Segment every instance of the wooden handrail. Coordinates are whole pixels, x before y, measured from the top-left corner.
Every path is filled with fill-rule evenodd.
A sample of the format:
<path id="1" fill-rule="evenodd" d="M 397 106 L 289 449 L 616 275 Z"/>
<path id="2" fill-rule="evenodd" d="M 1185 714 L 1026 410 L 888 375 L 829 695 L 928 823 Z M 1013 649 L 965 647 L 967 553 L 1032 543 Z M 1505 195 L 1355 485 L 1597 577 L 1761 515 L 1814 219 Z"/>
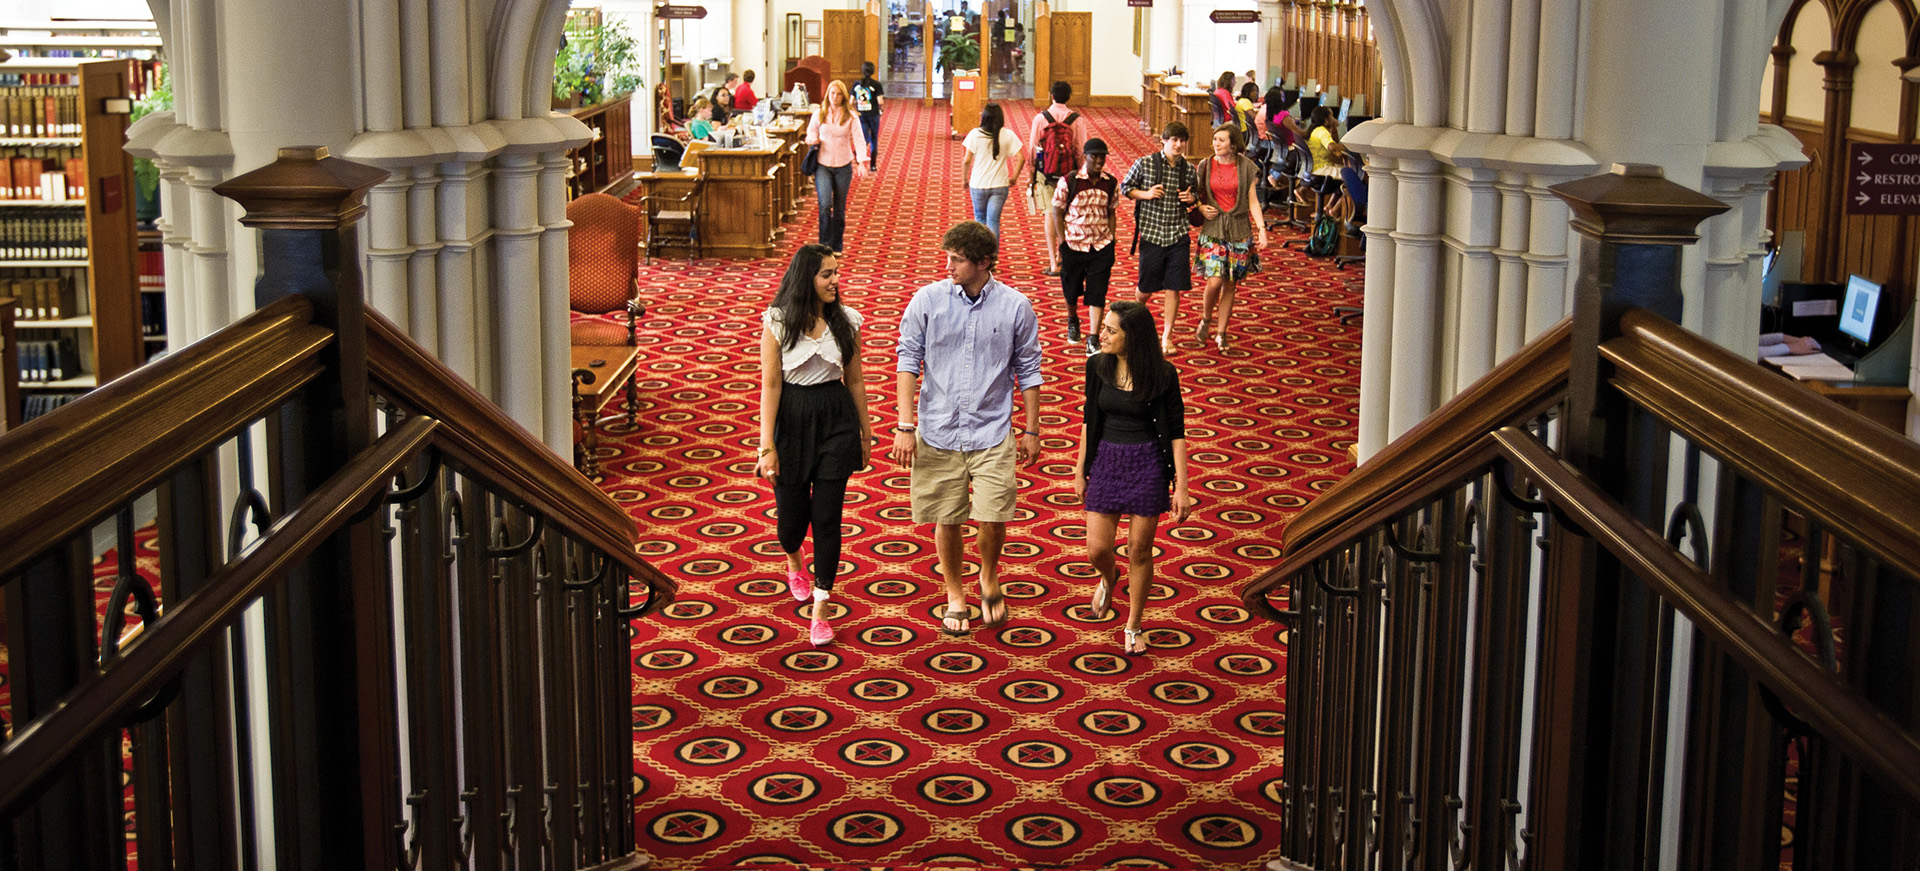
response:
<path id="1" fill-rule="evenodd" d="M 470 468 L 488 470 L 490 482 L 509 499 L 541 515 L 621 563 L 650 589 L 646 611 L 671 601 L 678 582 L 638 556 L 631 539 L 635 521 L 610 498 L 438 359 L 431 356 L 387 318 L 369 309 L 367 338 L 369 373 L 373 381 L 412 408 L 450 424 L 436 438 L 443 450 Z"/>
<path id="2" fill-rule="evenodd" d="M 198 590 L 173 604 L 143 634 L 130 653 L 101 672 L 84 677 L 43 716 L 24 726 L 0 754 L 0 808 L 10 808 L 85 742 L 109 726 L 187 664 L 192 653 L 237 617 L 292 566 L 314 552 L 331 534 L 349 523 L 354 513 L 384 492 L 394 475 L 409 464 L 430 441 L 441 423 L 427 417 L 414 417 L 390 431 L 279 520 L 243 555 L 215 572 Z"/>
<path id="3" fill-rule="evenodd" d="M 1920 577 L 1920 445 L 1839 407 L 1764 368 L 1643 309 L 1622 316 L 1622 335 L 1602 345 L 1602 354 L 1615 368 L 1612 385 L 1724 464 L 1730 465 L 1795 507 L 1911 577 Z"/>
<path id="4" fill-rule="evenodd" d="M 1563 319 L 1445 404 L 1307 506 L 1286 526 L 1284 560 L 1244 586 L 1242 600 L 1266 613 L 1266 593 L 1282 584 L 1311 560 L 1295 557 L 1322 540 L 1345 541 L 1356 515 L 1381 516 L 1377 508 L 1426 491 L 1432 468 L 1469 448 L 1494 429 L 1531 418 L 1552 406 L 1565 393 L 1571 342 L 1571 321 Z"/>
<path id="5" fill-rule="evenodd" d="M 324 370 L 318 353 L 332 341 L 332 331 L 312 323 L 312 304 L 296 296 L 255 311 L 224 330 L 110 382 L 63 407 L 58 414 L 35 419 L 6 434 L 0 457 L 0 482 L 6 482 L 7 499 L 0 501 L 0 573 L 12 570 L 52 543 L 68 538 L 123 505 L 129 493 L 139 493 L 279 404 Z"/>
<path id="6" fill-rule="evenodd" d="M 1600 545 L 1702 631 L 1703 635 L 1799 712 L 1843 752 L 1916 801 L 1920 801 L 1920 743 L 1854 688 L 1820 666 L 1790 640 L 1755 614 L 1703 570 L 1691 562 L 1578 471 L 1569 466 L 1532 434 L 1508 427 L 1488 437 L 1499 445 L 1499 453 L 1522 471 L 1524 476 Z"/>

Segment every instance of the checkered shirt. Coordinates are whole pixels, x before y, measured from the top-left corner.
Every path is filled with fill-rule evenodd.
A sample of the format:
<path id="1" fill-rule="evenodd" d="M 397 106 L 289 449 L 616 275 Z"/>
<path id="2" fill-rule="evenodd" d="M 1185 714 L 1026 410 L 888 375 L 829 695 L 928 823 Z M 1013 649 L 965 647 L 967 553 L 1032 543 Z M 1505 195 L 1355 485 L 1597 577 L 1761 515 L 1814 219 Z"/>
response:
<path id="1" fill-rule="evenodd" d="M 1120 188 L 1121 196 L 1132 190 L 1147 190 L 1159 183 L 1167 184 L 1163 196 L 1155 200 L 1136 200 L 1136 224 L 1143 241 L 1162 246 L 1171 245 L 1188 237 L 1187 207 L 1178 200 L 1177 193 L 1182 187 L 1191 187 L 1195 182 L 1195 172 L 1184 160 L 1177 166 L 1169 162 L 1161 152 L 1155 151 L 1136 160 L 1128 170 Z"/>

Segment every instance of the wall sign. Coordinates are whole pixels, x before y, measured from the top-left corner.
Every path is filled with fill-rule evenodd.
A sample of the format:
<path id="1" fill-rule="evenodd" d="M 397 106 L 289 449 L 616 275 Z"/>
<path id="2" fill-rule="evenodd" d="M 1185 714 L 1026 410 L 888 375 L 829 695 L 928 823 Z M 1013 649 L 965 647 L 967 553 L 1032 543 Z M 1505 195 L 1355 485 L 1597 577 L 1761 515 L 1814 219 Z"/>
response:
<path id="1" fill-rule="evenodd" d="M 1222 24 L 1243 24 L 1258 23 L 1262 17 L 1257 10 L 1215 10 L 1209 14 L 1209 18 L 1213 23 Z"/>
<path id="2" fill-rule="evenodd" d="M 1848 177 L 1845 213 L 1858 215 L 1920 215 L 1920 145 L 1878 144 L 1856 144 L 1852 145 L 1847 168 Z"/>
<path id="3" fill-rule="evenodd" d="M 704 6 L 690 5 L 663 5 L 656 8 L 656 17 L 664 19 L 703 19 L 708 12 Z"/>

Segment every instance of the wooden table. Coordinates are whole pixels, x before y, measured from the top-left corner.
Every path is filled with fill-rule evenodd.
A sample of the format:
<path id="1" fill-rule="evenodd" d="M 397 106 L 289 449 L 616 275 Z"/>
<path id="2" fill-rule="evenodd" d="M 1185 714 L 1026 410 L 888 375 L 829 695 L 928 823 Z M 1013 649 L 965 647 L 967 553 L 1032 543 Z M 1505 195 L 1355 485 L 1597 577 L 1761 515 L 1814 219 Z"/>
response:
<path id="1" fill-rule="evenodd" d="M 637 367 L 638 347 L 626 345 L 575 345 L 570 348 L 573 386 L 572 405 L 577 426 L 574 461 L 577 469 L 590 477 L 598 476 L 597 427 L 601 412 L 616 392 L 624 388 L 627 423 L 631 427 L 636 424 L 637 404 L 633 376 Z"/>
<path id="2" fill-rule="evenodd" d="M 797 216 L 804 198 L 811 190 L 811 178 L 803 178 L 800 169 L 807 147 L 804 142 L 805 134 L 805 123 L 783 126 L 779 124 L 768 127 L 769 136 L 779 142 L 783 148 L 780 159 L 783 169 L 778 187 L 781 210 L 780 219 L 783 223 Z"/>
<path id="3" fill-rule="evenodd" d="M 1157 138 L 1159 126 L 1154 123 L 1156 114 L 1154 108 L 1160 81 L 1165 77 L 1165 73 L 1151 72 L 1143 75 L 1142 94 L 1139 110 L 1142 127 L 1153 137 Z"/>
<path id="4" fill-rule="evenodd" d="M 712 148 L 692 155 L 705 179 L 700 224 L 702 249 L 709 255 L 738 258 L 757 258 L 773 256 L 779 231 L 777 187 L 782 169 L 780 148 L 749 148 L 727 149 Z"/>

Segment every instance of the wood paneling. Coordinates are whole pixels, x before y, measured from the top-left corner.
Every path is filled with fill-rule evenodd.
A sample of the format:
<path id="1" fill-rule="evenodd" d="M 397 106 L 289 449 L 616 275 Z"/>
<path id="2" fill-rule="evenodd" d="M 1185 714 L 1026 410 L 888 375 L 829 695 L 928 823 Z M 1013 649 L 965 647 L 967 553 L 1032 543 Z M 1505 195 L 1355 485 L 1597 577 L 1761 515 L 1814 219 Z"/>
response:
<path id="1" fill-rule="evenodd" d="M 1053 11 L 1050 16 L 1050 37 L 1047 49 L 1049 77 L 1043 84 L 1050 88 L 1052 81 L 1066 81 L 1072 86 L 1073 95 L 1069 105 L 1086 106 L 1091 89 L 1092 20 L 1090 12 L 1067 12 Z M 1036 98 L 1042 89 L 1037 81 Z"/>
<path id="2" fill-rule="evenodd" d="M 831 65 L 831 79 L 851 82 L 860 78 L 860 66 L 865 57 L 866 12 L 859 10 L 829 10 L 823 10 L 823 53 Z"/>
<path id="3" fill-rule="evenodd" d="M 1342 98 L 1365 96 L 1366 116 L 1378 116 L 1380 109 L 1380 59 L 1367 9 L 1360 6 L 1331 5 L 1313 0 L 1280 0 L 1280 10 L 1272 20 L 1278 29 L 1284 73 L 1293 73 L 1299 86 L 1313 79 L 1323 88 L 1337 87 Z"/>

